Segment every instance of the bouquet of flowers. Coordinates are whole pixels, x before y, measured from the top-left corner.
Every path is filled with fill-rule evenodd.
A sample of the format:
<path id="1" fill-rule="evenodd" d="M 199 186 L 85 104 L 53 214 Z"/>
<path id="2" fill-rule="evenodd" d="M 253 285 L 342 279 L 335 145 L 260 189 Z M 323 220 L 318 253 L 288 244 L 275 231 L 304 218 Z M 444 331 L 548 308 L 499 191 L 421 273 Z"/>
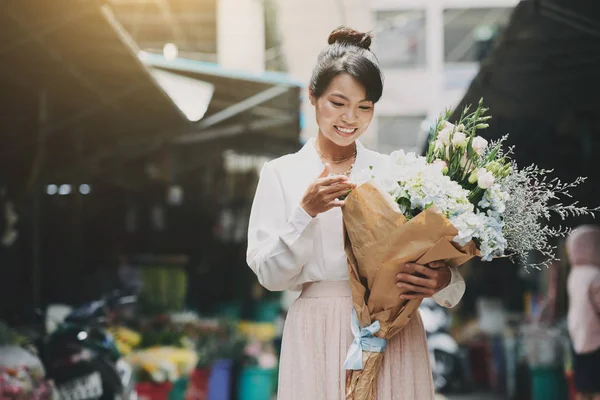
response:
<path id="1" fill-rule="evenodd" d="M 504 150 L 505 137 L 490 144 L 476 132 L 487 127 L 487 110 L 480 101 L 475 111 L 470 113 L 467 106 L 456 124 L 450 124 L 448 112 L 438 118 L 431 134 L 432 140 L 425 158 L 399 150 L 393 153 L 386 171 L 365 170 L 359 177 L 358 187 L 346 197 L 343 213 L 350 280 L 355 313 L 352 323 L 355 340 L 349 351 L 346 363 L 347 370 L 346 395 L 347 400 L 364 400 L 374 398 L 376 391 L 376 377 L 382 361 L 386 342 L 404 327 L 420 304 L 419 300 L 401 300 L 402 290 L 396 287 L 395 276 L 399 271 L 397 266 L 410 262 L 425 264 L 440 260 L 456 267 L 477 256 L 486 262 L 498 257 L 509 257 L 513 261 L 536 267 L 547 264 L 556 259 L 551 239 L 570 233 L 566 228 L 553 228 L 549 221 L 553 213 L 561 217 L 591 215 L 598 210 L 578 206 L 576 202 L 564 206 L 560 197 L 570 197 L 568 190 L 584 182 L 585 178 L 579 178 L 570 184 L 547 178 L 550 171 L 540 169 L 534 165 L 520 169 L 511 157 L 513 149 Z M 541 253 L 544 258 L 540 263 L 528 263 L 528 255 L 532 250 Z"/>

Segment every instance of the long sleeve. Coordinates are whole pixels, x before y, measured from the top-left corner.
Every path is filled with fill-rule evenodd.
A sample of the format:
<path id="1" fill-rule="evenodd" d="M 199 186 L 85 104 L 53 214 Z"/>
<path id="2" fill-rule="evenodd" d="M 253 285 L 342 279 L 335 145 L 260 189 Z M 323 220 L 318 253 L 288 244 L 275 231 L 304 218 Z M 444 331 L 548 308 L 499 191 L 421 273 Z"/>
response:
<path id="1" fill-rule="evenodd" d="M 459 303 L 463 296 L 466 288 L 466 285 L 464 279 L 461 275 L 456 267 L 450 267 L 451 274 L 451 278 L 450 282 L 446 287 L 431 297 L 440 305 L 447 308 L 453 308 Z"/>
<path id="2" fill-rule="evenodd" d="M 307 214 L 299 204 L 295 205 L 290 217 L 288 219 L 282 185 L 271 163 L 266 163 L 261 172 L 250 215 L 248 235 L 247 263 L 257 276 L 260 283 L 269 290 L 276 291 L 290 289 L 301 272 L 303 267 L 309 260 L 313 250 L 313 241 L 316 219 Z"/>

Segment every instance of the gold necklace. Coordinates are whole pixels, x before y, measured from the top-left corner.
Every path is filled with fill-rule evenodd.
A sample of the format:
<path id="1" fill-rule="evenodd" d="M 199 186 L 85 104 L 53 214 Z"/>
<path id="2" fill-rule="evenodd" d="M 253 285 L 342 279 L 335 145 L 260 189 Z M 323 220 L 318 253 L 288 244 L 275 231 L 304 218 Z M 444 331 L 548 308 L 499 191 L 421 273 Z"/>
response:
<path id="1" fill-rule="evenodd" d="M 350 165 L 350 166 L 347 170 L 340 173 L 331 172 L 329 175 L 330 176 L 343 175 L 347 177 L 350 177 L 351 174 L 354 166 L 354 163 Z M 324 161 L 322 157 L 321 156 L 320 159 L 323 165 L 327 164 L 325 159 Z M 356 152 L 353 156 L 347 159 L 346 160 L 346 161 L 351 159 L 351 158 L 356 156 Z"/>
<path id="2" fill-rule="evenodd" d="M 321 161 L 325 161 L 322 159 L 330 158 L 332 158 L 331 159 L 330 163 L 335 164 L 340 164 L 344 162 L 348 161 L 357 156 L 357 150 L 355 147 L 354 152 L 351 156 L 344 158 L 340 159 L 336 159 L 332 157 L 328 156 L 327 156 L 320 151 L 317 147 L 316 143 L 314 143 L 314 147 L 321 159 Z"/>
<path id="3" fill-rule="evenodd" d="M 351 177 L 349 176 L 351 175 L 354 165 L 353 163 L 347 170 L 341 173 L 337 174 L 338 175 L 343 175 L 347 177 Z M 337 175 L 333 173 L 329 175 Z"/>

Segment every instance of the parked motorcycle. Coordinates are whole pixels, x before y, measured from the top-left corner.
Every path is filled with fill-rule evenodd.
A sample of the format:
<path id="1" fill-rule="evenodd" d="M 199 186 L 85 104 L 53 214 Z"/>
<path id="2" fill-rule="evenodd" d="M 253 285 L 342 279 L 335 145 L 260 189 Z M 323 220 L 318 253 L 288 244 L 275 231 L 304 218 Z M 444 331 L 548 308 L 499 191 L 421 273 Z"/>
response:
<path id="1" fill-rule="evenodd" d="M 137 399 L 131 366 L 121 357 L 113 337 L 104 327 L 120 307 L 136 301 L 134 296 L 122 296 L 115 293 L 103 299 L 86 304 L 71 311 L 62 322 L 59 322 L 56 329 L 48 335 L 42 344 L 42 358 L 46 367 L 48 377 L 53 379 L 61 399 L 68 400 L 133 400 Z"/>
<path id="2" fill-rule="evenodd" d="M 453 337 L 449 333 L 450 324 L 451 320 L 449 312 L 444 308 L 436 303 L 433 299 L 427 298 L 421 304 L 419 309 L 426 333 L 435 390 L 440 393 L 459 392 L 463 392 L 468 391 L 470 387 L 467 370 L 459 346 Z"/>

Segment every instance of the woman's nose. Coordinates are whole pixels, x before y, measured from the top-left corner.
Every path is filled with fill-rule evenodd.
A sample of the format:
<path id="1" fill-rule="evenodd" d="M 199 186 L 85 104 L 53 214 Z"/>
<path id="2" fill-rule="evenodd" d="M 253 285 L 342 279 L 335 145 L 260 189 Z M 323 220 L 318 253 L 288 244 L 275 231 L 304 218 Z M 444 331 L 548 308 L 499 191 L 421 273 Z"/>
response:
<path id="1" fill-rule="evenodd" d="M 357 116 L 355 111 L 351 110 L 346 110 L 342 116 L 342 119 L 344 122 L 351 123 L 355 122 Z"/>

